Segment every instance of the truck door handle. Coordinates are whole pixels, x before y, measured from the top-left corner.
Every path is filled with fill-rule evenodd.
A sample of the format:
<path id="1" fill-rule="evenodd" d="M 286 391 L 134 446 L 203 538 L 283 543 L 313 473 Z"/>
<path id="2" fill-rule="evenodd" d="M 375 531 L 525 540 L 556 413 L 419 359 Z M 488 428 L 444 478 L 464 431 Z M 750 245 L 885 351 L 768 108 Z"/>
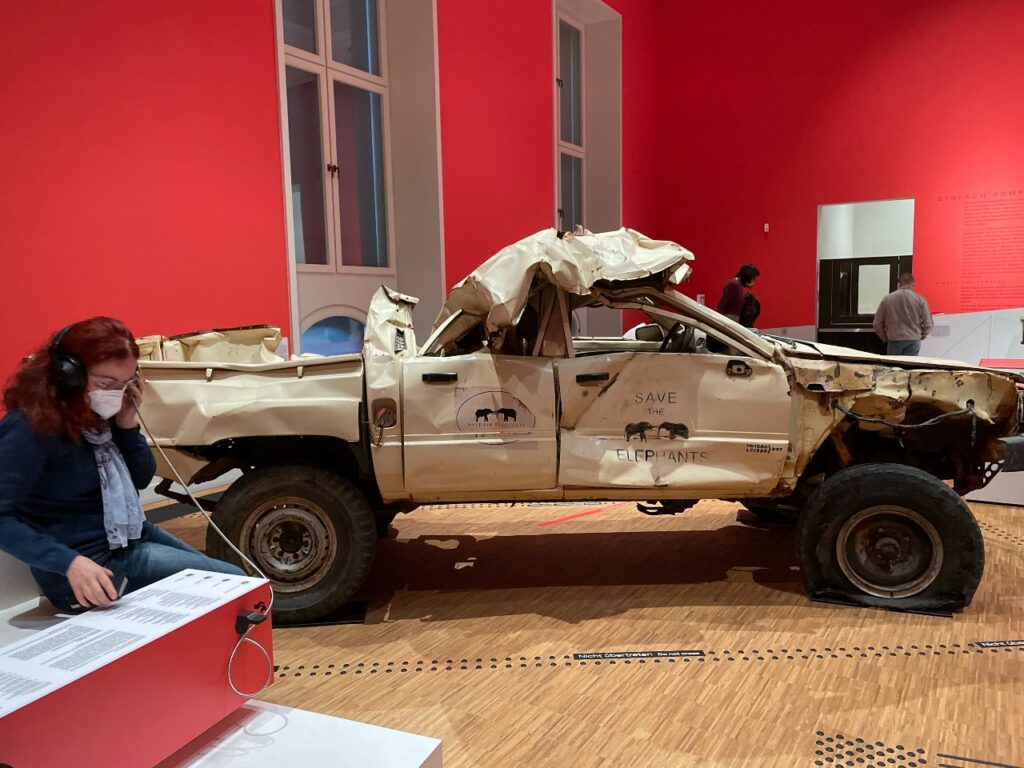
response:
<path id="1" fill-rule="evenodd" d="M 728 361 L 726 372 L 727 376 L 732 377 L 748 377 L 752 375 L 753 370 L 745 361 L 733 359 Z"/>
<path id="2" fill-rule="evenodd" d="M 438 383 L 453 382 L 457 381 L 457 373 L 444 372 L 436 373 L 426 373 L 422 374 L 422 381 L 429 383 Z"/>
<path id="3" fill-rule="evenodd" d="M 588 383 L 609 380 L 609 374 L 606 372 L 599 372 L 597 373 L 582 373 L 576 375 L 576 383 Z"/>

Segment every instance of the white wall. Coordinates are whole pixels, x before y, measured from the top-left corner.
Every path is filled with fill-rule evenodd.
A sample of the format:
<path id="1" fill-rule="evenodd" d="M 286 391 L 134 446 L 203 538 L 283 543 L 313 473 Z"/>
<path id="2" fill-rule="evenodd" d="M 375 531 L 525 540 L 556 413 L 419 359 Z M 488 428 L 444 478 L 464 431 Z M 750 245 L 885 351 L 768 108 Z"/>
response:
<path id="1" fill-rule="evenodd" d="M 397 6 L 402 11 L 388 16 L 388 50 L 393 193 L 396 260 L 398 264 L 397 288 L 421 300 L 412 314 L 419 339 L 425 339 L 442 306 L 445 292 L 442 220 L 439 115 L 436 65 L 435 0 L 404 0 Z"/>
<path id="2" fill-rule="evenodd" d="M 4 552 L 0 551 L 0 609 L 7 608 L 21 603 L 40 594 L 39 588 L 32 577 L 28 566 Z"/>
<path id="3" fill-rule="evenodd" d="M 761 332 L 793 339 L 812 342 L 816 340 L 816 328 L 812 325 L 800 326 L 769 328 L 757 328 Z"/>
<path id="4" fill-rule="evenodd" d="M 914 199 L 900 199 L 819 206 L 818 215 L 818 260 L 909 255 L 913 253 Z"/>
<path id="5" fill-rule="evenodd" d="M 1021 319 L 1024 315 L 1024 307 L 1016 309 L 970 313 L 934 315 L 935 327 L 931 335 L 923 341 L 921 355 L 962 361 L 975 365 L 984 359 L 1024 359 L 1024 347 L 1021 343 L 1022 324 Z"/>

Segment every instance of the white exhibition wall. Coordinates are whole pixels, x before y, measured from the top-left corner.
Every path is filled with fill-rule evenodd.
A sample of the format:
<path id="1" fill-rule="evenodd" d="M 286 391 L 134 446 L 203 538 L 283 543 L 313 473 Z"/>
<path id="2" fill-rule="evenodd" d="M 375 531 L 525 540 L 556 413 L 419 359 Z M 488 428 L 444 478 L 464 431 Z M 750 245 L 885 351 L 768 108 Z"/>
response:
<path id="1" fill-rule="evenodd" d="M 889 200 L 828 205 L 820 205 L 818 211 L 818 241 L 817 250 L 818 260 L 901 256 L 913 254 L 914 199 Z"/>

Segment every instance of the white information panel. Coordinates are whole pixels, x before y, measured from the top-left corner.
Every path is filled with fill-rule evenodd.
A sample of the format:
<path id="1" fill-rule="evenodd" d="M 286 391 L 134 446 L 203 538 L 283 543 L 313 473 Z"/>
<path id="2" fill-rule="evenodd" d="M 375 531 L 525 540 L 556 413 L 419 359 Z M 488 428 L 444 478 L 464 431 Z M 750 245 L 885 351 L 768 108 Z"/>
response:
<path id="1" fill-rule="evenodd" d="M 265 582 L 261 579 L 193 570 L 186 570 L 124 596 L 107 609 L 95 609 L 71 618 L 0 649 L 0 718 L 64 686 L 195 619 L 233 601 L 241 594 Z"/>

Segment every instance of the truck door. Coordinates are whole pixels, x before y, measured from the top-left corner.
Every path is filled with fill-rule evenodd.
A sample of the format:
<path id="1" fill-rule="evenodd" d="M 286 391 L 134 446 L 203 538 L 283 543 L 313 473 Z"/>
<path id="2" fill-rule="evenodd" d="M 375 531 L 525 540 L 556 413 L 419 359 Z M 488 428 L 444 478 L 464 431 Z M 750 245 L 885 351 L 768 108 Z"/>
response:
<path id="1" fill-rule="evenodd" d="M 552 359 L 482 353 L 445 357 L 416 357 L 404 361 L 402 379 L 405 489 L 416 499 L 440 493 L 447 497 L 462 492 L 549 489 L 556 487 L 556 436 L 554 376 Z"/>
<path id="2" fill-rule="evenodd" d="M 781 366 L 751 357 L 693 353 L 621 352 L 557 361 L 557 374 L 561 403 L 559 484 L 568 487 L 621 487 L 693 492 L 694 498 L 738 491 L 766 491 L 774 487 L 782 471 L 788 448 L 791 402 L 787 378 Z"/>

